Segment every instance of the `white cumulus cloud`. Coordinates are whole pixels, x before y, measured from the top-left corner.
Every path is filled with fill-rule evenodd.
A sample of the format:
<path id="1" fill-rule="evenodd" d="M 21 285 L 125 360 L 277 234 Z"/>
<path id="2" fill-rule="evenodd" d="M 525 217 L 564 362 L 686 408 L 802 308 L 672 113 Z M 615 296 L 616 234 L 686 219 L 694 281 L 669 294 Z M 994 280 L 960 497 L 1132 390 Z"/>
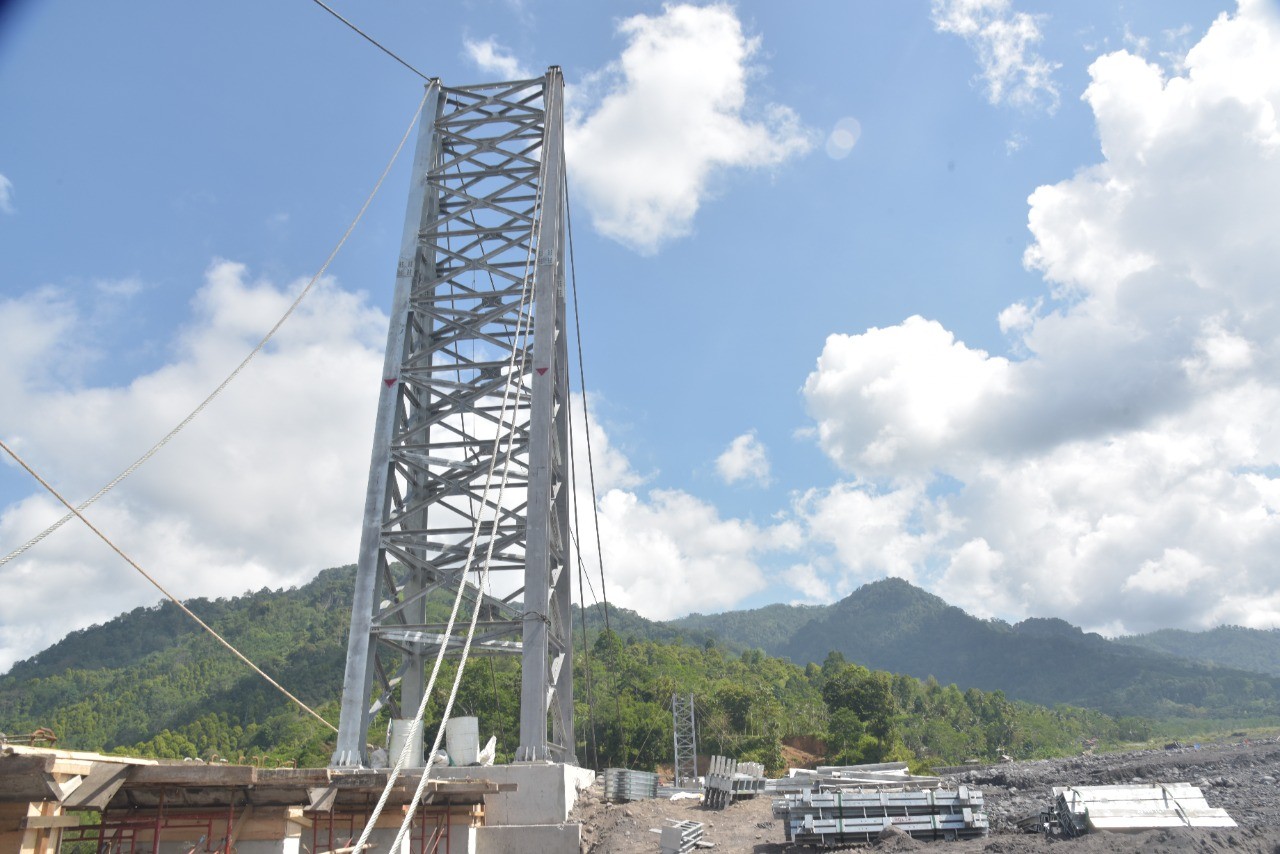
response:
<path id="1" fill-rule="evenodd" d="M 1051 111 L 1058 105 L 1060 95 L 1052 74 L 1059 66 L 1039 54 L 1036 48 L 1043 38 L 1040 28 L 1041 17 L 1013 10 L 1009 0 L 933 0 L 932 17 L 937 31 L 962 36 L 975 50 L 989 101 L 993 104 L 1008 103 L 1024 107 L 1043 105 Z"/>
<path id="2" fill-rule="evenodd" d="M 764 589 L 769 580 L 763 566 L 770 556 L 794 552 L 802 546 L 802 531 L 795 521 L 782 519 L 765 524 L 723 516 L 713 503 L 682 490 L 651 488 L 647 479 L 635 471 L 624 453 L 610 439 L 591 397 L 591 450 L 599 508 L 597 519 L 590 518 L 592 488 L 583 423 L 581 399 L 574 398 L 575 424 L 573 438 L 574 481 L 579 505 L 577 540 L 591 584 L 583 601 L 592 604 L 592 593 L 600 595 L 598 576 L 602 559 L 609 601 L 658 620 L 696 611 L 714 612 L 737 606 L 750 595 Z M 601 549 L 597 549 L 594 524 L 599 521 Z"/>
<path id="3" fill-rule="evenodd" d="M 717 471 L 726 484 L 732 484 L 742 481 L 748 481 L 767 486 L 770 476 L 770 466 L 766 447 L 759 440 L 753 432 L 748 432 L 735 438 L 721 455 L 716 460 Z"/>
<path id="4" fill-rule="evenodd" d="M 857 480 L 821 493 L 801 510 L 810 525 L 828 527 L 840 519 L 860 519 L 856 539 L 879 552 L 863 556 L 834 540 L 832 578 L 890 573 L 912 577 L 982 614 L 1050 613 L 1096 628 L 1139 632 L 1164 625 L 1203 627 L 1224 621 L 1255 626 L 1276 625 L 1280 575 L 1273 559 L 1280 537 L 1280 348 L 1274 284 L 1280 277 L 1280 242 L 1274 239 L 1274 200 L 1280 196 L 1280 15 L 1272 4 L 1246 0 L 1233 15 L 1222 15 L 1185 56 L 1186 73 L 1178 77 L 1126 50 L 1102 56 L 1092 64 L 1085 100 L 1097 117 L 1100 162 L 1030 194 L 1028 220 L 1034 239 L 1024 262 L 1044 275 L 1048 291 L 1005 308 L 998 320 L 1018 359 L 969 348 L 939 324 L 913 317 L 894 327 L 831 337 L 804 389 L 820 445 Z M 1008 5 L 974 2 L 935 7 L 956 20 Z"/>
<path id="5" fill-rule="evenodd" d="M 811 414 L 817 419 L 819 440 L 828 454 L 845 468 L 875 472 L 900 472 L 916 465 L 928 467 L 968 442 L 996 403 L 1009 389 L 1010 362 L 967 347 L 938 323 L 914 315 L 899 326 L 870 330 L 860 335 L 831 335 L 804 389 Z"/>
<path id="6" fill-rule="evenodd" d="M 272 342 L 207 410 L 144 466 L 85 514 L 179 597 L 220 596 L 304 582 L 320 569 L 356 561 L 375 405 L 380 386 L 387 318 L 364 298 L 323 280 Z M 68 293 L 48 287 L 0 301 L 0 393 L 9 404 L 0 409 L 0 435 L 74 503 L 88 497 L 176 424 L 240 361 L 303 284 L 254 279 L 243 265 L 222 260 L 210 265 L 165 364 L 119 385 L 87 384 L 82 367 L 106 356 L 85 344 L 100 316 Z M 592 466 L 588 467 L 584 400 L 576 395 L 570 403 L 575 420 L 573 454 L 581 541 L 587 565 L 595 568 L 597 553 L 590 497 L 594 473 L 610 601 L 655 617 L 732 607 L 765 585 L 762 556 L 799 546 L 799 530 L 793 522 L 757 523 L 723 516 L 711 503 L 682 491 L 651 489 L 610 437 L 593 406 L 590 427 Z M 0 653 L 0 672 L 73 630 L 159 600 L 160 594 L 74 520 L 0 570 Z M 62 508 L 12 464 L 0 467 L 7 503 L 0 504 L 0 553 L 7 553 L 63 516 Z M 131 299 L 143 285 L 99 288 L 93 298 Z"/>
<path id="7" fill-rule="evenodd" d="M 918 571 L 951 526 L 947 515 L 927 503 L 922 481 L 904 481 L 889 489 L 880 489 L 870 482 L 854 481 L 823 490 L 810 490 L 796 500 L 795 517 L 805 525 L 807 542 L 812 546 L 825 546 L 833 552 L 836 563 L 827 570 L 832 586 L 840 595 L 845 595 L 861 584 L 885 576 L 901 577 L 916 583 L 924 583 Z M 806 583 L 811 590 L 815 583 L 810 579 Z"/>
<path id="8" fill-rule="evenodd" d="M 305 580 L 322 567 L 354 562 L 387 318 L 359 297 L 323 281 L 269 346 L 209 408 L 154 458 L 85 514 L 180 597 L 230 594 Z M 237 364 L 289 302 L 301 281 L 284 287 L 251 277 L 242 265 L 220 261 L 210 267 L 168 363 L 121 385 L 85 385 L 62 364 L 95 357 L 92 351 L 71 355 L 63 349 L 70 330 L 84 331 L 95 323 L 67 296 L 47 289 L 12 298 L 0 305 L 0 334 L 6 356 L 0 369 L 0 389 L 10 403 L 0 411 L 0 432 L 73 503 L 88 497 L 176 424 Z M 160 598 L 157 592 L 75 520 L 0 570 L 0 586 L 33 594 L 0 596 L 0 670 L 72 630 Z M 7 553 L 63 515 L 62 507 L 14 467 L 4 473 L 7 494 L 23 495 L 0 509 L 0 550 Z"/>
<path id="9" fill-rule="evenodd" d="M 468 59 L 482 72 L 495 75 L 502 80 L 530 79 L 533 75 L 509 49 L 499 43 L 494 36 L 483 40 L 464 39 L 464 51 Z"/>
<path id="10" fill-rule="evenodd" d="M 730 608 L 766 586 L 766 577 L 759 563 L 761 555 L 778 547 L 777 532 L 742 520 L 722 518 L 714 505 L 680 490 L 653 490 L 645 494 L 627 490 L 612 490 L 601 497 L 600 515 L 605 567 L 611 603 L 636 610 L 653 619 L 667 619 L 695 611 L 718 611 Z M 590 567 L 595 563 L 594 543 L 584 542 L 582 547 Z"/>
<path id="11" fill-rule="evenodd" d="M 690 232 L 696 211 L 709 194 L 712 177 L 726 170 L 773 167 L 812 148 L 813 140 L 792 109 L 772 103 L 751 108 L 747 88 L 753 74 L 752 60 L 760 50 L 760 39 L 747 36 L 733 8 L 727 4 L 697 5 L 665 5 L 660 15 L 636 15 L 618 24 L 628 43 L 618 60 L 577 87 L 571 94 L 566 122 L 566 148 L 576 189 L 583 197 L 596 230 L 641 252 L 653 253 L 665 242 Z"/>

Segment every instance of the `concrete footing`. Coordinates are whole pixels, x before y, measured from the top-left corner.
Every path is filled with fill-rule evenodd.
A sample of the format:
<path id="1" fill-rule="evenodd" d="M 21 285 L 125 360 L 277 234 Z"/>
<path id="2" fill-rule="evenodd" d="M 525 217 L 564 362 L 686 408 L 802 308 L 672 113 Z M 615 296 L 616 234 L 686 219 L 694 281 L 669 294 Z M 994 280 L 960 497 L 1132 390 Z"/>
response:
<path id="1" fill-rule="evenodd" d="M 475 829 L 475 854 L 528 854 L 533 851 L 542 854 L 581 854 L 581 826 L 578 822 L 554 825 L 498 826 L 487 826 Z"/>
<path id="2" fill-rule="evenodd" d="M 561 824 L 567 820 L 580 792 L 593 785 L 596 776 L 594 771 L 564 764 L 542 763 L 519 763 L 508 765 L 438 768 L 432 770 L 432 778 L 443 780 L 483 779 L 498 784 L 515 783 L 515 790 L 485 795 L 486 825 L 519 825 L 523 826 Z"/>
<path id="3" fill-rule="evenodd" d="M 482 778 L 500 784 L 515 783 L 515 790 L 485 795 L 485 825 L 475 829 L 475 854 L 523 854 L 536 851 L 542 854 L 580 854 L 581 825 L 567 822 L 579 794 L 593 784 L 596 776 L 594 771 L 563 764 L 541 763 L 520 763 L 509 765 L 436 769 L 433 775 L 442 780 L 464 780 L 470 778 Z"/>

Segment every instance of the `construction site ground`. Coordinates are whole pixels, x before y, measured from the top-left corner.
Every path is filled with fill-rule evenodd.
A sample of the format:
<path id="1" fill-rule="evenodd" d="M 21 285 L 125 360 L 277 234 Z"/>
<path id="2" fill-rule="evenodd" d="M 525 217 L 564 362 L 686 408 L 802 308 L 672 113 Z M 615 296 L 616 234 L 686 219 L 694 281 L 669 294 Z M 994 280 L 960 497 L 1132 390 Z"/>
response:
<path id="1" fill-rule="evenodd" d="M 1060 854 L 1104 852 L 1205 852 L 1230 851 L 1280 854 L 1280 740 L 1271 740 L 1091 755 L 1047 760 L 1019 761 L 967 771 L 946 778 L 946 786 L 966 784 L 983 790 L 992 833 L 984 840 L 922 842 L 899 833 L 861 847 L 881 851 L 991 852 L 1006 854 L 1052 850 Z M 583 851 L 598 854 L 653 854 L 659 850 L 659 835 L 652 830 L 662 827 L 667 819 L 704 822 L 704 840 L 714 845 L 711 851 L 775 854 L 816 850 L 786 843 L 783 822 L 773 818 L 770 795 L 733 803 L 723 811 L 706 810 L 695 800 L 651 800 L 619 804 L 604 803 L 599 782 L 582 796 L 571 820 L 583 822 Z M 1225 808 L 1239 826 L 1235 828 L 1163 829 L 1127 834 L 1095 833 L 1074 839 L 1050 838 L 1017 830 L 1015 820 L 1048 806 L 1053 786 L 1133 783 L 1187 782 L 1200 787 L 1210 805 Z"/>

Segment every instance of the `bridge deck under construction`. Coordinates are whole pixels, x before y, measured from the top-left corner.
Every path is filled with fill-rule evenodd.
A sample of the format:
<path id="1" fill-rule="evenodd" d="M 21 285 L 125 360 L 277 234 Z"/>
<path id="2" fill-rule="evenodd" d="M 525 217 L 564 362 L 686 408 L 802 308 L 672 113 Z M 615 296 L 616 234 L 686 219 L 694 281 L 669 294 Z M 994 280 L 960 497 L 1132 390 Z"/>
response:
<path id="1" fill-rule="evenodd" d="M 10 745 L 0 748 L 0 854 L 53 854 L 64 841 L 88 840 L 121 852 L 157 852 L 199 838 L 197 854 L 231 850 L 294 851 L 301 842 L 311 851 L 337 850 L 353 833 L 357 835 L 387 783 L 388 770 L 337 771 L 330 769 L 259 768 L 252 766 L 164 761 Z M 410 849 L 416 854 L 447 852 L 457 831 L 483 825 L 485 796 L 514 791 L 516 784 L 482 779 L 428 779 Z M 424 773 L 420 769 L 404 772 L 390 791 L 385 818 L 396 828 Z"/>

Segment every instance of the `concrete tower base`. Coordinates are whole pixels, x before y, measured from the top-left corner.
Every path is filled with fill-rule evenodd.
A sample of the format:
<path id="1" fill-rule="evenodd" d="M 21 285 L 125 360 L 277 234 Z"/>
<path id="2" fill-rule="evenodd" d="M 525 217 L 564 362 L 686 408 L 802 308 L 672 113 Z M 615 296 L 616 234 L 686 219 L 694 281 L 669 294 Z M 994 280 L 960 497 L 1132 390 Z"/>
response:
<path id="1" fill-rule="evenodd" d="M 515 790 L 485 795 L 485 825 L 474 829 L 476 854 L 523 854 L 534 851 L 550 854 L 580 854 L 581 824 L 567 822 L 580 792 L 592 786 L 596 776 L 594 771 L 564 764 L 542 763 L 520 763 L 508 765 L 435 769 L 432 775 L 438 779 L 460 781 L 479 778 L 499 784 L 515 784 Z"/>

